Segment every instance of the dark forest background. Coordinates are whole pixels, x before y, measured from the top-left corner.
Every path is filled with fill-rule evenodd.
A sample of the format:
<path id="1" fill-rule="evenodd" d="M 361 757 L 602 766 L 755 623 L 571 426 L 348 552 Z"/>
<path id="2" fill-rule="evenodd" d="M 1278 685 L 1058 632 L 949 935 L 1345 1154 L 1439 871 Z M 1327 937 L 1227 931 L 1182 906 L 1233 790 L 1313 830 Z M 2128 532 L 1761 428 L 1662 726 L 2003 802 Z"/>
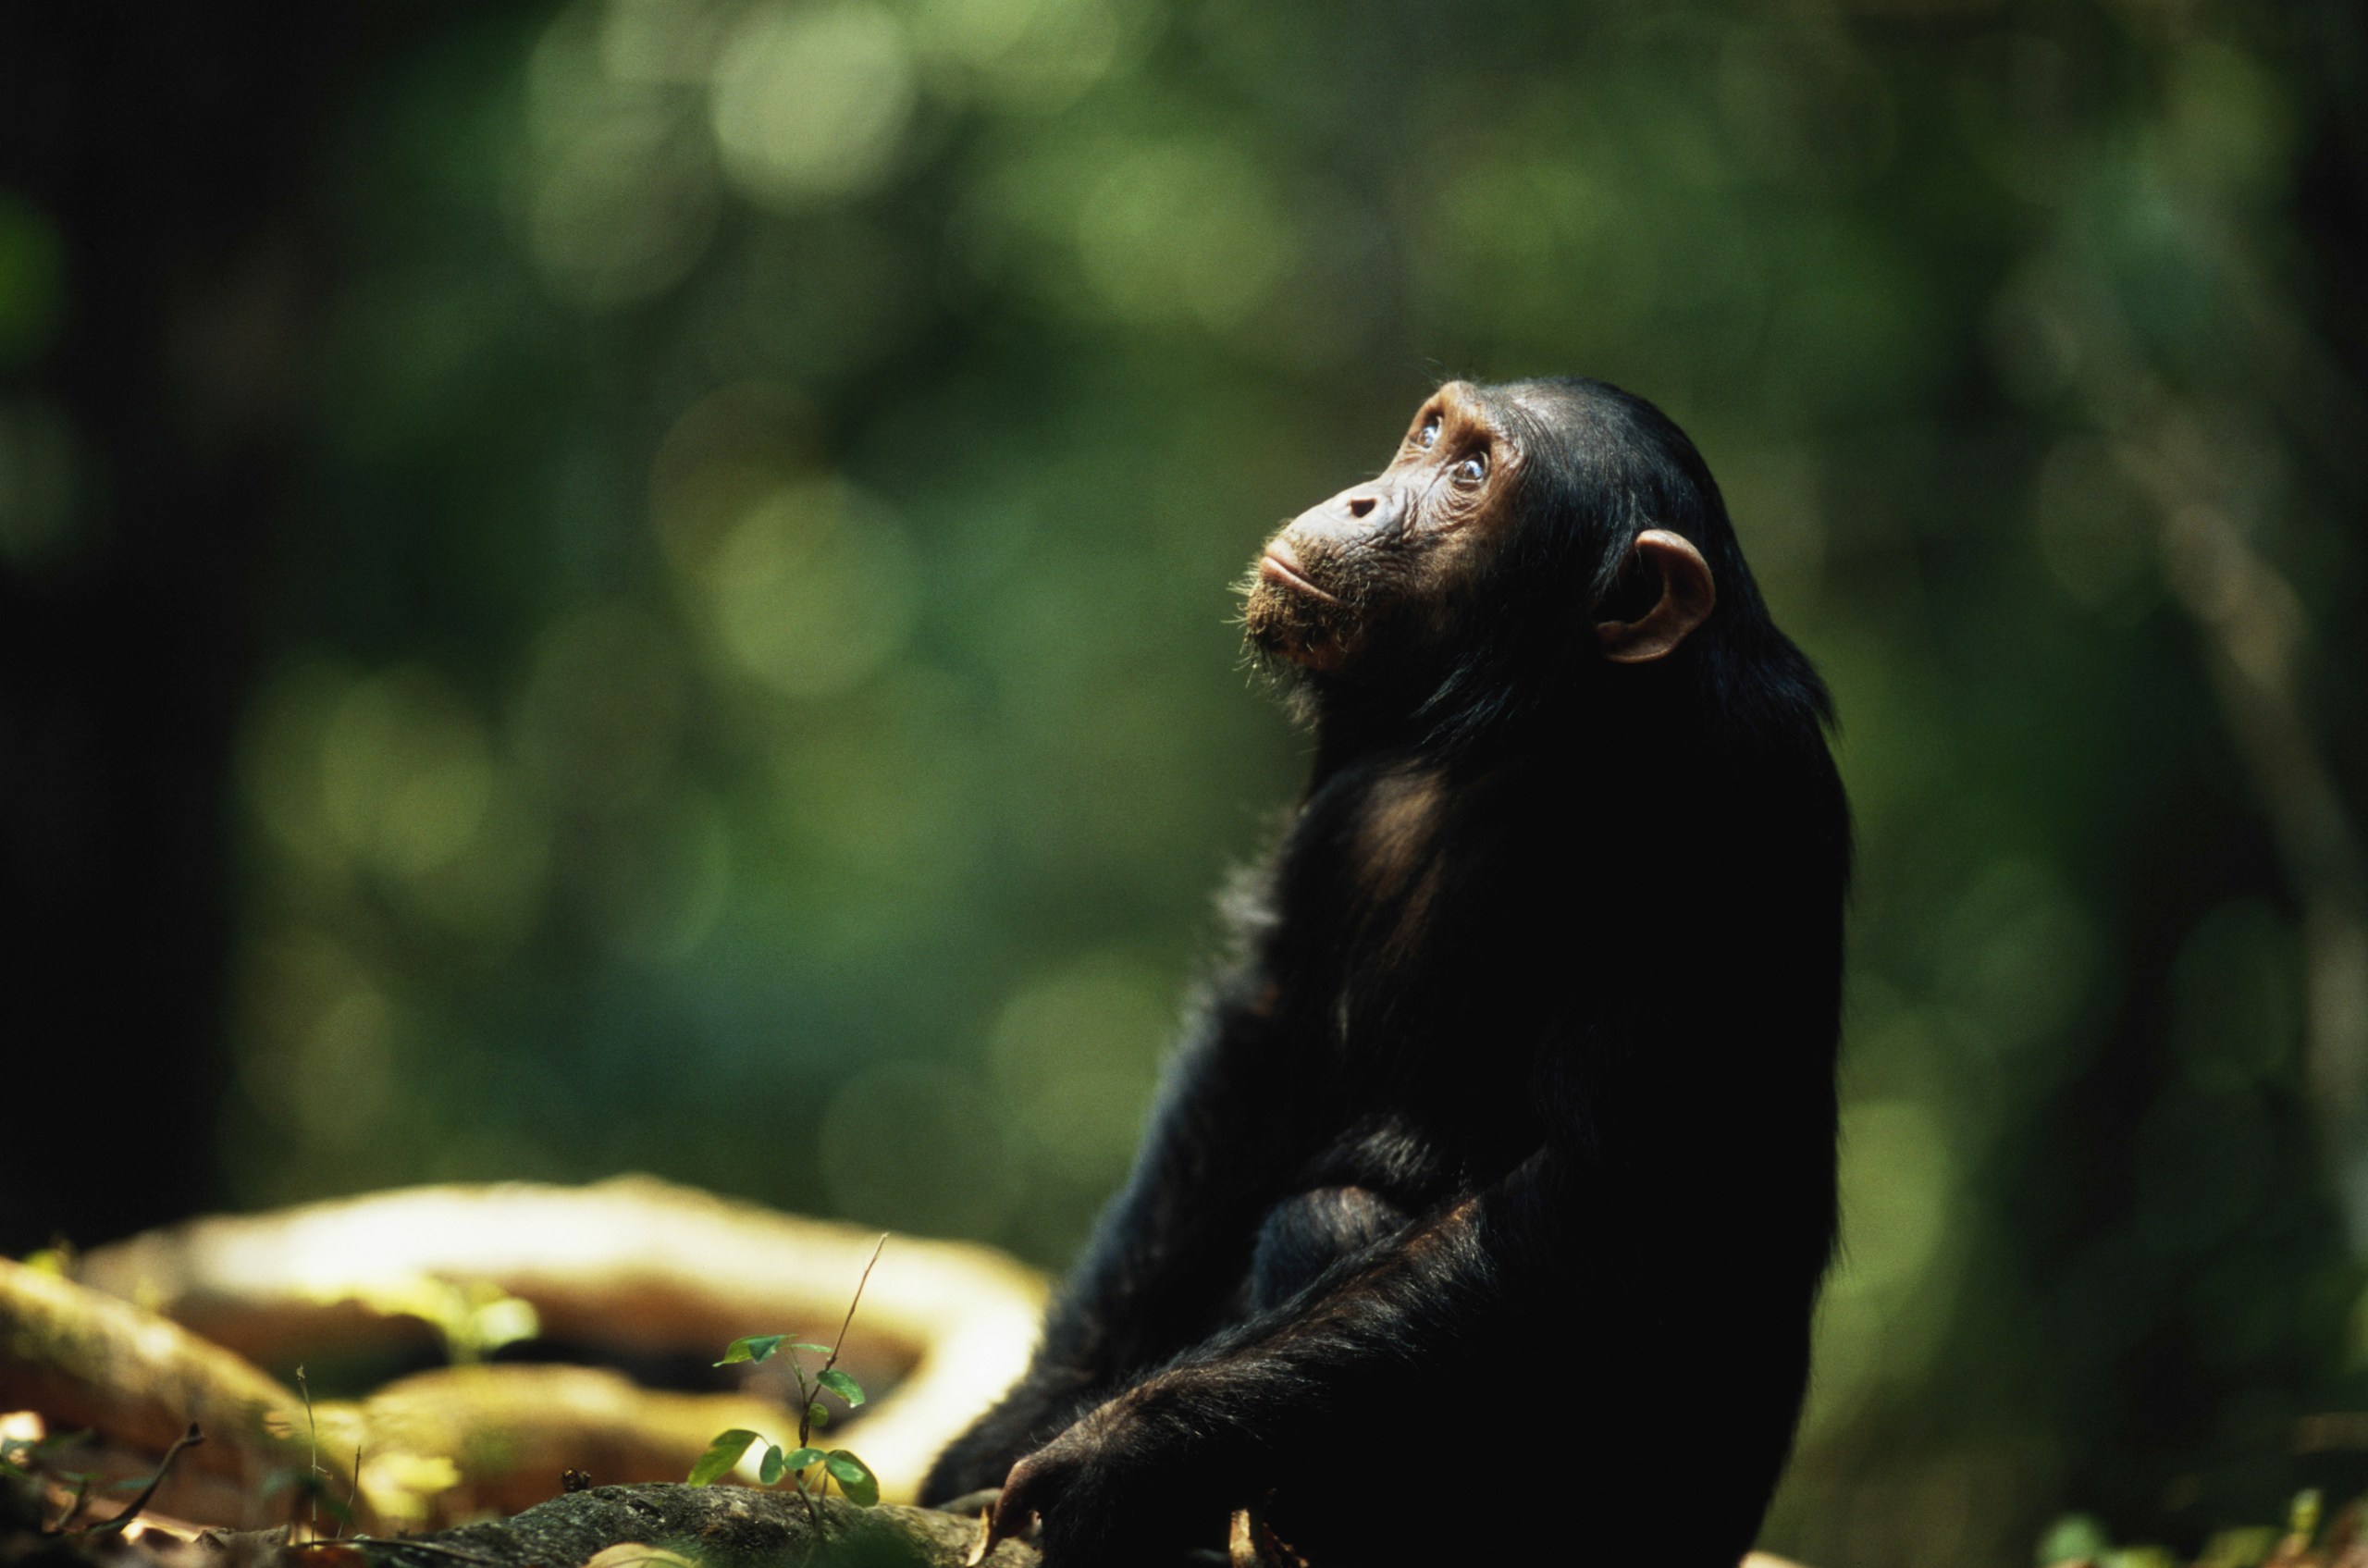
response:
<path id="1" fill-rule="evenodd" d="M 2191 1549 L 2214 1525 L 2275 1519 L 2297 1485 L 2368 1488 L 2368 952 L 2356 809 L 2368 787 L 2362 525 L 2368 492 L 2368 113 L 2356 6 L 1866 0 L 1774 6 L 1500 0 L 1461 7 L 1205 0 L 645 0 L 329 6 L 0 6 L 0 884 L 6 903 L 0 1251 L 105 1239 L 179 1216 L 424 1180 L 653 1172 L 789 1207 L 997 1243 L 1056 1269 L 1122 1170 L 1226 870 L 1256 853 L 1297 781 L 1301 743 L 1240 666 L 1230 586 L 1274 521 L 1375 468 L 1435 379 L 1585 371 L 1659 401 L 1707 451 L 1776 612 L 1832 679 L 1862 843 L 1846 1072 L 1847 1253 L 1824 1312 L 1814 1407 L 1768 1543 L 1826 1567 L 2018 1562 L 2063 1509 Z"/>

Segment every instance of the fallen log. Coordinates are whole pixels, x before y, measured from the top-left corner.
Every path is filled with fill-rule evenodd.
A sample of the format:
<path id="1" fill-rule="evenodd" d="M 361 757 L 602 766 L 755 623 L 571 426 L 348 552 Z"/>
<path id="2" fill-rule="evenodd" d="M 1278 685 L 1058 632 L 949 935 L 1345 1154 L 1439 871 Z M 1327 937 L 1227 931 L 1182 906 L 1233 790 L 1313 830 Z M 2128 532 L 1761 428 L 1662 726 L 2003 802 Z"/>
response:
<path id="1" fill-rule="evenodd" d="M 53 1431 L 88 1429 L 100 1440 L 77 1465 L 105 1476 L 123 1476 L 151 1467 L 195 1422 L 207 1438 L 182 1457 L 158 1500 L 159 1511 L 199 1519 L 248 1524 L 253 1500 L 277 1475 L 303 1469 L 310 1458 L 301 1398 L 232 1352 L 151 1313 L 35 1267 L 0 1258 L 0 1412 L 38 1411 Z M 326 1481 L 343 1494 L 352 1484 L 335 1450 L 322 1456 Z"/>
<path id="2" fill-rule="evenodd" d="M 837 1327 L 879 1233 L 783 1214 L 639 1176 L 577 1188 L 521 1184 L 416 1188 L 254 1216 L 203 1218 L 92 1251 L 75 1270 L 80 1282 L 142 1305 L 253 1361 L 285 1366 L 308 1355 L 424 1337 L 421 1322 L 387 1306 L 423 1278 L 489 1286 L 533 1305 L 544 1335 L 577 1345 L 714 1357 L 741 1335 L 787 1331 L 824 1339 Z M 936 1451 L 1025 1369 L 1048 1290 L 1042 1277 L 987 1247 L 895 1236 L 879 1257 L 841 1361 L 879 1395 L 862 1413 L 857 1441 L 892 1501 L 908 1499 Z M 501 1366 L 430 1374 L 388 1387 L 380 1399 L 401 1394 L 403 1432 L 365 1420 L 336 1439 L 389 1458 L 428 1405 L 448 1436 L 464 1440 L 477 1404 L 512 1451 L 557 1457 L 570 1441 L 605 1443 L 600 1480 L 679 1479 L 716 1431 L 742 1426 L 779 1439 L 783 1413 L 728 1396 L 640 1392 L 641 1411 L 625 1409 L 632 1385 L 541 1368 L 542 1386 L 511 1381 L 524 1367 Z M 447 1448 L 475 1483 L 474 1506 L 520 1506 L 525 1501 Z M 557 1472 L 537 1457 L 519 1473 L 544 1496 Z M 646 1428 L 647 1443 L 627 1441 L 632 1426 Z"/>

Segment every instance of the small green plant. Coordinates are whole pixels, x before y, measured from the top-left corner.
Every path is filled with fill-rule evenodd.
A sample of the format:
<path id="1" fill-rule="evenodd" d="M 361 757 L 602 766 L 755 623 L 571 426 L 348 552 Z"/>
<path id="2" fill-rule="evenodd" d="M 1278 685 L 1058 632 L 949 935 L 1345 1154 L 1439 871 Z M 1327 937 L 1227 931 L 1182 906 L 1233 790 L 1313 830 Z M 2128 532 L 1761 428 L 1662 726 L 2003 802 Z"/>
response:
<path id="1" fill-rule="evenodd" d="M 353 1497 L 340 1502 L 329 1489 L 329 1473 L 319 1464 L 319 1433 L 304 1366 L 295 1367 L 294 1379 L 302 1399 L 307 1419 L 307 1464 L 302 1472 L 288 1467 L 274 1471 L 265 1479 L 258 1494 L 258 1500 L 267 1500 L 283 1490 L 293 1488 L 295 1506 L 308 1513 L 307 1535 L 309 1541 L 321 1541 L 317 1518 L 325 1506 L 339 1526 L 338 1534 L 353 1521 Z M 360 1452 L 357 1447 L 355 1468 L 355 1497 L 359 1491 Z M 291 1509 L 290 1525 L 296 1524 L 296 1512 Z"/>
<path id="2" fill-rule="evenodd" d="M 715 1366 L 763 1363 L 777 1354 L 785 1354 L 796 1389 L 799 1414 L 796 1446 L 785 1452 L 781 1445 L 768 1443 L 758 1467 L 759 1483 L 770 1487 L 789 1476 L 819 1526 L 818 1501 L 834 1481 L 847 1500 L 865 1509 L 879 1503 L 879 1480 L 865 1462 L 847 1449 L 821 1450 L 811 1445 L 812 1433 L 831 1426 L 832 1414 L 820 1397 L 826 1392 L 837 1396 L 851 1412 L 865 1402 L 865 1391 L 853 1377 L 836 1367 L 840 1351 L 869 1278 L 887 1238 L 883 1235 L 865 1266 L 833 1345 L 796 1341 L 787 1335 L 749 1336 L 734 1340 Z M 691 1486 L 708 1486 L 730 1472 L 762 1437 L 757 1432 L 736 1428 L 721 1433 L 697 1461 L 687 1479 Z M 822 1363 L 809 1377 L 800 1352 L 822 1355 Z"/>
<path id="3" fill-rule="evenodd" d="M 198 1424 L 191 1422 L 182 1436 L 168 1446 L 154 1475 L 107 1481 L 93 1474 L 62 1467 L 55 1462 L 58 1452 L 84 1444 L 92 1435 L 85 1430 L 36 1438 L 0 1438 L 0 1475 L 20 1481 L 52 1482 L 71 1491 L 64 1512 L 56 1523 L 42 1527 L 44 1535 L 105 1536 L 123 1532 L 142 1514 L 184 1451 L 205 1441 Z M 94 1495 L 133 1493 L 139 1494 L 109 1518 L 77 1528 L 77 1521 Z"/>

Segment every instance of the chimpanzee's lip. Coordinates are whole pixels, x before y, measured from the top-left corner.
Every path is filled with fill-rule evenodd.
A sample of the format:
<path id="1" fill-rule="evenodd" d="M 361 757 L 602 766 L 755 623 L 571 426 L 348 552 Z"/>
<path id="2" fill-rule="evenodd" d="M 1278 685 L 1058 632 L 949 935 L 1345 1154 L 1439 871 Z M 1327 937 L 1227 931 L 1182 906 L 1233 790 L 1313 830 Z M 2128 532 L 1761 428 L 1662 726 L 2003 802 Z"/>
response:
<path id="1" fill-rule="evenodd" d="M 1337 605 L 1339 599 L 1315 586 L 1304 574 L 1304 568 L 1288 543 L 1278 539 L 1268 545 L 1259 565 L 1259 574 L 1262 578 L 1288 586 L 1325 602 Z"/>

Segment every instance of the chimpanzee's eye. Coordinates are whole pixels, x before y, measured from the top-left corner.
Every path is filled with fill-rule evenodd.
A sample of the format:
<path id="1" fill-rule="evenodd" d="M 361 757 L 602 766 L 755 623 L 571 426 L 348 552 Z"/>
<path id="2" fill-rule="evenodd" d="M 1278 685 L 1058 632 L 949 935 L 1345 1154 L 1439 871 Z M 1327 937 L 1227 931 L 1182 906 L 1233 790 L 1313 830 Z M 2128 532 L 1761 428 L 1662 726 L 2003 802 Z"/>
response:
<path id="1" fill-rule="evenodd" d="M 1484 480 L 1488 470 L 1485 455 L 1475 454 L 1467 457 L 1457 463 L 1452 471 L 1453 477 L 1461 484 L 1476 484 Z"/>
<path id="2" fill-rule="evenodd" d="M 1439 436 L 1443 422 L 1439 415 L 1434 414 L 1423 424 L 1416 437 L 1416 445 L 1426 450 L 1434 446 Z"/>

